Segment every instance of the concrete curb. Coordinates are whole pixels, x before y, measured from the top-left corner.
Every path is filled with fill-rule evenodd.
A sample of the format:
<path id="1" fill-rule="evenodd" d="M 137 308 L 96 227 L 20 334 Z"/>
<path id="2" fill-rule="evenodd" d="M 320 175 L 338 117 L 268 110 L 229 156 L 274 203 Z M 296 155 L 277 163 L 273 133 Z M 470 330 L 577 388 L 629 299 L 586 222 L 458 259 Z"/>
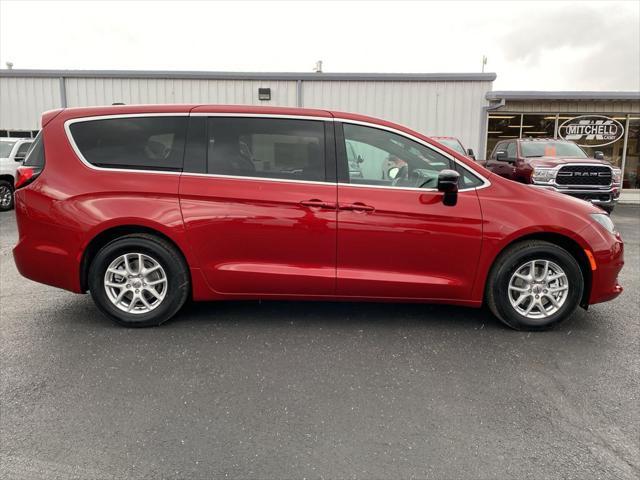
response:
<path id="1" fill-rule="evenodd" d="M 618 202 L 619 204 L 634 205 L 640 205 L 640 189 L 636 189 L 632 190 L 623 190 L 623 191 Z"/>

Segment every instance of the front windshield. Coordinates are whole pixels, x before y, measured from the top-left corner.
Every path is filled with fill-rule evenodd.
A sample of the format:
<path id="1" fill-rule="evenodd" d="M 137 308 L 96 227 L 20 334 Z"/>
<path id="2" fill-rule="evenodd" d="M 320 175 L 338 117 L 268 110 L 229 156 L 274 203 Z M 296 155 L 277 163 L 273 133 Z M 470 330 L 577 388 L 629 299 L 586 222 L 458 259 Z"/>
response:
<path id="1" fill-rule="evenodd" d="M 2 158 L 8 158 L 13 148 L 16 143 L 15 141 L 0 141 L 0 157 Z"/>
<path id="2" fill-rule="evenodd" d="M 466 153 L 460 144 L 457 140 L 453 139 L 438 138 L 437 141 L 442 144 L 461 154 L 466 155 Z"/>
<path id="3" fill-rule="evenodd" d="M 583 158 L 587 158 L 586 153 L 577 145 L 571 142 L 549 141 L 536 141 L 532 142 L 521 142 L 521 152 L 524 157 L 560 157 Z"/>

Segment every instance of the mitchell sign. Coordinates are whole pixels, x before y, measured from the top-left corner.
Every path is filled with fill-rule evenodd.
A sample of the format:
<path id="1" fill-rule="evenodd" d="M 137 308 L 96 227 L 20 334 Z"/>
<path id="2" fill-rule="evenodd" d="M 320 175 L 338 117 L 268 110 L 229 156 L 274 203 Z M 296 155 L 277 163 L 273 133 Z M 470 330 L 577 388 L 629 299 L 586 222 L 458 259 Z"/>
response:
<path id="1" fill-rule="evenodd" d="M 578 145 L 588 147 L 598 147 L 607 145 L 616 141 L 622 137 L 624 133 L 624 129 L 621 123 L 615 120 L 605 116 L 593 115 L 585 115 L 572 118 L 564 122 L 559 128 L 559 134 L 562 139 L 575 141 Z"/>

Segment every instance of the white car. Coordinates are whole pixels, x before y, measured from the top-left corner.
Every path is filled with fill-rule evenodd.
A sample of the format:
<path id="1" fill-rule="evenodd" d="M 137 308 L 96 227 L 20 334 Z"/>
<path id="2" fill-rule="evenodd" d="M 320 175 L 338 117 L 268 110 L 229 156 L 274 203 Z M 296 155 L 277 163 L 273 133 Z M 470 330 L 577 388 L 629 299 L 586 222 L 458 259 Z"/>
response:
<path id="1" fill-rule="evenodd" d="M 33 142 L 33 139 L 27 138 L 0 138 L 0 211 L 12 210 L 14 204 L 13 193 L 17 168 L 21 165 L 27 153 Z"/>

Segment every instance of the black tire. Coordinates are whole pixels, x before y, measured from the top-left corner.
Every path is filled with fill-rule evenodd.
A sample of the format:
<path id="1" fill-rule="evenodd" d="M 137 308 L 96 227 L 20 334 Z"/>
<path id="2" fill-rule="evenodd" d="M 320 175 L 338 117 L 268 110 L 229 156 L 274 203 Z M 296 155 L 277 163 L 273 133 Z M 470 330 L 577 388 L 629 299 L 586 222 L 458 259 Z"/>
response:
<path id="1" fill-rule="evenodd" d="M 14 207 L 14 191 L 13 184 L 6 180 L 0 180 L 0 211 L 11 211 Z M 7 201 L 3 201 L 4 197 L 7 193 L 11 196 L 7 197 Z"/>
<path id="2" fill-rule="evenodd" d="M 100 311 L 120 325 L 128 327 L 141 327 L 158 326 L 173 317 L 180 309 L 188 298 L 190 291 L 190 279 L 187 267 L 180 253 L 167 241 L 158 237 L 147 234 L 132 234 L 115 239 L 100 249 L 93 259 L 90 265 L 88 282 L 91 295 Z M 155 309 L 145 313 L 132 314 L 121 310 L 109 299 L 104 287 L 105 273 L 113 261 L 126 253 L 140 253 L 152 257 L 164 270 L 167 280 L 167 290 L 164 298 Z"/>
<path id="3" fill-rule="evenodd" d="M 532 240 L 518 243 L 509 247 L 498 257 L 493 266 L 488 277 L 485 296 L 487 305 L 495 316 L 508 326 L 516 330 L 535 331 L 548 329 L 570 316 L 574 312 L 582 297 L 584 288 L 584 278 L 578 262 L 569 252 L 555 244 L 546 241 Z M 509 297 L 509 283 L 513 275 L 518 269 L 529 261 L 538 259 L 552 261 L 562 269 L 568 278 L 568 289 L 564 303 L 557 311 L 542 319 L 531 319 L 517 311 L 511 304 Z"/>

